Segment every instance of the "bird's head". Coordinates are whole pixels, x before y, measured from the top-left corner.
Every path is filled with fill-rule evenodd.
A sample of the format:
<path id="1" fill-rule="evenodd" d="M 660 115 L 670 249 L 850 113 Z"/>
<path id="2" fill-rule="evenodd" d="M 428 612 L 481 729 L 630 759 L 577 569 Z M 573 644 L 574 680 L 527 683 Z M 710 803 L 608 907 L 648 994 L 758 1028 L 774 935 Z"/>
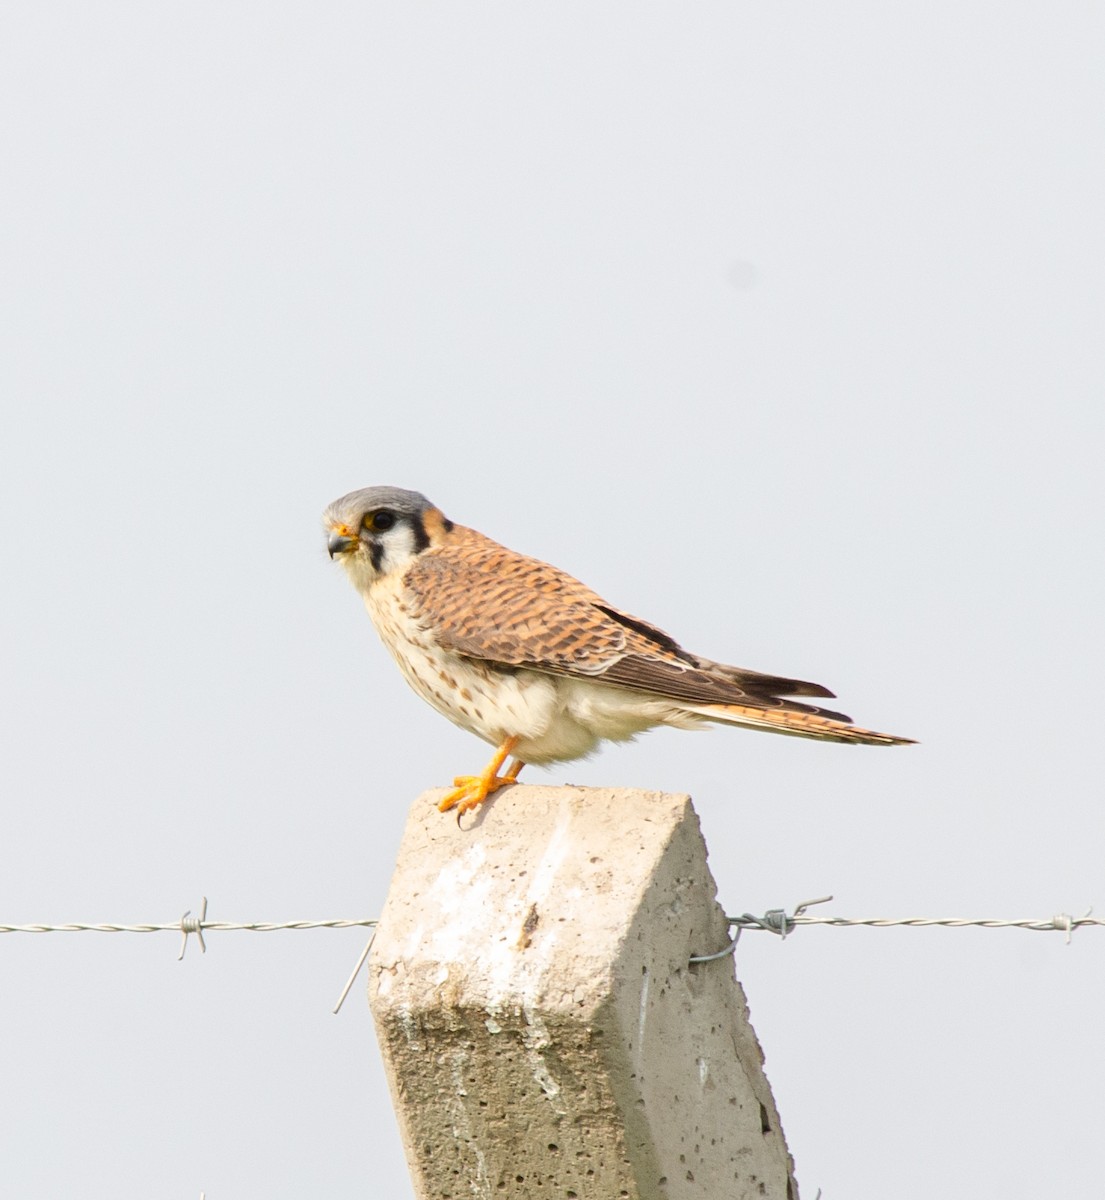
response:
<path id="1" fill-rule="evenodd" d="M 378 486 L 352 492 L 331 503 L 323 515 L 330 558 L 339 560 L 358 590 L 364 590 L 378 579 L 406 568 L 418 554 L 438 543 L 455 526 L 420 493 L 392 487 Z"/>

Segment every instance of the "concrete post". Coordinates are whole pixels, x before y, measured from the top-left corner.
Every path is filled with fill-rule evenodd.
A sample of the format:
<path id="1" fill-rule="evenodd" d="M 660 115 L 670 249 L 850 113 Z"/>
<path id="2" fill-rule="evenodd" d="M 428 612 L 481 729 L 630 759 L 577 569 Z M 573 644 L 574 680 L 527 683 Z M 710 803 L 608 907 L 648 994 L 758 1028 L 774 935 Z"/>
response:
<path id="1" fill-rule="evenodd" d="M 729 937 L 690 797 L 640 791 L 513 786 L 468 818 L 465 830 L 433 807 L 441 792 L 426 793 L 413 805 L 370 960 L 369 995 L 415 1188 L 419 1200 L 522 1197 L 591 1200 L 798 1200 L 789 1156 L 732 958 L 689 966 L 688 958 L 723 948 Z"/>

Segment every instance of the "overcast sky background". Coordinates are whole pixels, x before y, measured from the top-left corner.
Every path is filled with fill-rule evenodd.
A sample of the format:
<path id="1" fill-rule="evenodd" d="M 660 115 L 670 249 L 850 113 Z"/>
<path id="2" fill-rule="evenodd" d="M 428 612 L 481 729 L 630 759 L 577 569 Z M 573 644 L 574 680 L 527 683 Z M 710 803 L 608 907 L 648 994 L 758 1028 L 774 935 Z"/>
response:
<path id="1" fill-rule="evenodd" d="M 171 921 L 209 895 L 212 920 L 366 917 L 380 912 L 407 808 L 418 793 L 486 762 L 486 746 L 442 720 L 406 689 L 342 573 L 327 560 L 318 515 L 334 496 L 377 482 L 424 490 L 449 516 L 563 568 L 710 657 L 827 683 L 860 723 L 921 739 L 913 749 L 855 749 L 733 731 L 661 734 L 528 779 L 691 792 L 726 909 L 756 912 L 832 892 L 837 915 L 1041 917 L 1105 906 L 1105 757 L 1096 690 L 1102 675 L 1105 232 L 1105 16 L 1100 6 L 1004 3 L 962 5 L 130 3 L 9 3 L 0 8 L 0 545 L 2 553 L 0 922 Z M 20 1200 L 410 1196 L 410 1188 L 361 982 L 339 1018 L 329 1011 L 365 940 L 355 931 L 211 935 L 179 964 L 174 936 L 13 935 L 0 938 L 0 1177 Z M 736 959 L 806 1200 L 1099 1196 L 1104 1177 L 1105 935 L 969 930 L 807 930 L 785 940 L 748 933 Z"/>

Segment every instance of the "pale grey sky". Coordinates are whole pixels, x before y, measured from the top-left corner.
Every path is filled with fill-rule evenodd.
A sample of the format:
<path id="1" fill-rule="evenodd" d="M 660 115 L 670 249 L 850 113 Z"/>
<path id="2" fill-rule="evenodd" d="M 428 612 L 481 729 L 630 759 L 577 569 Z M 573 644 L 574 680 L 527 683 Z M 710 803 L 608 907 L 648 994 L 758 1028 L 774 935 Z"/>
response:
<path id="1" fill-rule="evenodd" d="M 212 919 L 372 916 L 380 910 L 407 807 L 420 791 L 485 762 L 485 749 L 410 694 L 323 546 L 318 514 L 339 493 L 378 482 L 423 490 L 453 518 L 561 566 L 710 657 L 827 683 L 858 722 L 921 739 L 909 750 L 848 749 L 733 731 L 662 733 L 531 779 L 689 791 L 696 799 L 724 905 L 756 912 L 833 891 L 840 915 L 1043 916 L 1105 905 L 1105 753 L 1093 698 L 1101 671 L 1105 246 L 1105 14 L 1093 5 L 386 4 L 10 3 L 0 8 L 0 542 L 2 546 L 0 922 L 170 921 L 208 894 Z M 20 1200 L 223 1200 L 411 1195 L 362 988 L 331 1017 L 363 933 L 211 934 L 208 954 L 177 963 L 175 939 L 86 935 L 0 938 L 0 1176 Z M 1094 1196 L 1102 1192 L 1105 936 L 1013 932 L 809 929 L 785 941 L 747 934 L 736 958 L 806 1200 Z"/>

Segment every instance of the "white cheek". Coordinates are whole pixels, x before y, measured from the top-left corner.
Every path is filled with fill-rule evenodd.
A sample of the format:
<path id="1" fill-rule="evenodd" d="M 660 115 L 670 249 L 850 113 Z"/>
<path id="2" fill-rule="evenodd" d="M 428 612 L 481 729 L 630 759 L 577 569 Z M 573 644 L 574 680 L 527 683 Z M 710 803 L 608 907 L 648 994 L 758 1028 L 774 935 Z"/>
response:
<path id="1" fill-rule="evenodd" d="M 379 574 L 385 576 L 405 569 L 416 556 L 415 544 L 413 532 L 407 525 L 400 524 L 382 536 L 378 536 L 378 542 L 383 548 Z"/>

